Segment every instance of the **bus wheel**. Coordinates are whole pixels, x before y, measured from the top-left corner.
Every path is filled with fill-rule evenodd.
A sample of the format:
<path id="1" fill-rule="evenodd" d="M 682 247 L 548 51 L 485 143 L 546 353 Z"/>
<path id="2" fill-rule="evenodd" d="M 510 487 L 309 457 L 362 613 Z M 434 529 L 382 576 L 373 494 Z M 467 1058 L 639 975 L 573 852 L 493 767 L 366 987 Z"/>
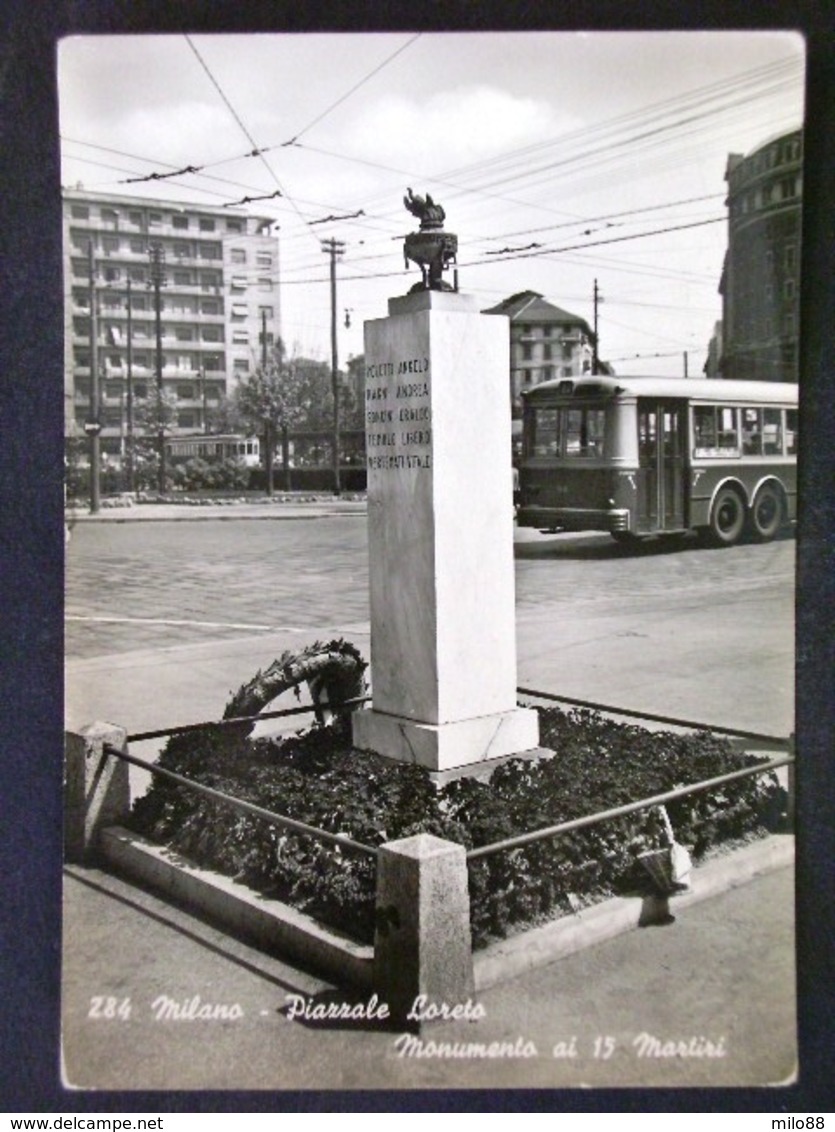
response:
<path id="1" fill-rule="evenodd" d="M 782 527 L 784 511 L 782 496 L 778 489 L 772 485 L 766 484 L 757 492 L 750 514 L 751 525 L 754 536 L 758 541 L 765 542 L 774 538 Z"/>
<path id="2" fill-rule="evenodd" d="M 743 532 L 746 517 L 744 503 L 738 492 L 732 488 L 727 487 L 720 489 L 716 497 L 711 515 L 711 522 L 710 529 L 713 542 L 722 546 L 730 546 L 736 543 Z"/>

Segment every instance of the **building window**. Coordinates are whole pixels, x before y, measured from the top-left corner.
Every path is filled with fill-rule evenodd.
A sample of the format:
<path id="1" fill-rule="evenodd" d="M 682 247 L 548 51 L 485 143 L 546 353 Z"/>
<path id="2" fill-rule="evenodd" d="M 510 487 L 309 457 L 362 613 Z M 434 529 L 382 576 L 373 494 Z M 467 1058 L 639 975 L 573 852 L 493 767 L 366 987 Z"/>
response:
<path id="1" fill-rule="evenodd" d="M 209 342 L 216 342 L 223 341 L 223 331 L 221 327 L 217 326 L 206 326 L 202 328 L 201 337 L 202 341 Z"/>
<path id="2" fill-rule="evenodd" d="M 189 225 L 189 217 L 176 214 L 172 215 L 172 227 L 176 229 L 188 229 Z"/>
<path id="3" fill-rule="evenodd" d="M 228 218 L 226 224 L 227 231 L 231 232 L 240 233 L 244 231 L 243 221 L 239 219 L 234 219 Z"/>
<path id="4" fill-rule="evenodd" d="M 265 278 L 260 278 L 258 281 L 258 290 L 261 292 L 271 292 L 273 288 L 272 280 Z"/>
<path id="5" fill-rule="evenodd" d="M 133 386 L 134 396 L 139 400 L 145 400 L 148 395 L 148 388 L 146 383 L 142 382 L 135 382 Z"/>
<path id="6" fill-rule="evenodd" d="M 273 262 L 273 258 L 271 254 L 266 252 L 256 252 L 256 265 L 263 267 L 271 267 Z"/>
<path id="7" fill-rule="evenodd" d="M 130 251 L 135 254 L 144 254 L 146 250 L 146 243 L 144 239 L 140 238 L 132 238 L 129 243 Z"/>
<path id="8" fill-rule="evenodd" d="M 238 344 L 247 344 L 249 340 L 248 330 L 244 329 L 234 329 L 232 335 L 232 342 Z"/>
<path id="9" fill-rule="evenodd" d="M 220 287 L 221 281 L 217 273 L 213 272 L 201 272 L 200 279 L 201 286 L 204 290 L 214 288 L 216 289 Z"/>
<path id="10" fill-rule="evenodd" d="M 200 306 L 201 314 L 218 315 L 222 314 L 221 305 L 220 301 L 216 299 L 203 299 Z"/>
<path id="11" fill-rule="evenodd" d="M 249 361 L 244 358 L 234 358 L 233 368 L 234 372 L 238 374 L 248 373 L 250 369 Z"/>
<path id="12" fill-rule="evenodd" d="M 71 205 L 71 215 L 73 219 L 85 220 L 89 219 L 89 207 L 81 205 Z"/>
<path id="13" fill-rule="evenodd" d="M 193 327 L 179 326 L 175 328 L 175 337 L 177 341 L 193 341 L 195 336 Z"/>
<path id="14" fill-rule="evenodd" d="M 783 292 L 785 300 L 790 300 L 795 297 L 796 289 L 795 279 L 787 279 L 784 281 Z"/>
<path id="15" fill-rule="evenodd" d="M 245 249 L 237 248 L 232 248 L 230 255 L 230 260 L 232 264 L 244 264 L 247 262 L 247 258 Z"/>
<path id="16" fill-rule="evenodd" d="M 102 241 L 103 251 L 107 254 L 111 254 L 119 251 L 120 241 L 118 237 L 104 236 Z"/>
<path id="17" fill-rule="evenodd" d="M 232 276 L 230 283 L 230 288 L 233 293 L 238 294 L 242 293 L 246 290 L 247 282 L 245 277 L 239 276 Z"/>
<path id="18" fill-rule="evenodd" d="M 162 223 L 162 214 L 158 212 L 150 212 L 148 219 L 149 226 L 160 226 Z"/>
<path id="19" fill-rule="evenodd" d="M 178 384 L 176 388 L 176 392 L 178 400 L 192 400 L 194 397 L 194 386 L 190 384 Z"/>
<path id="20" fill-rule="evenodd" d="M 178 258 L 188 258 L 191 254 L 191 248 L 190 244 L 181 241 L 177 241 L 174 246 L 174 255 Z"/>
<path id="21" fill-rule="evenodd" d="M 551 343 L 543 343 L 543 360 L 550 361 L 552 356 L 551 351 Z"/>
<path id="22" fill-rule="evenodd" d="M 265 318 L 268 320 L 272 320 L 274 316 L 274 310 L 272 306 L 259 306 L 258 310 L 259 318 Z"/>
<path id="23" fill-rule="evenodd" d="M 531 344 L 527 343 L 523 343 L 521 348 L 522 354 L 522 360 L 527 361 L 531 360 L 532 356 L 532 348 Z"/>
<path id="24" fill-rule="evenodd" d="M 787 271 L 792 271 L 795 269 L 797 260 L 797 252 L 796 245 L 792 244 L 787 244 L 785 248 L 785 266 Z"/>
<path id="25" fill-rule="evenodd" d="M 214 219 L 201 217 L 199 220 L 199 227 L 201 231 L 211 232 L 215 231 L 215 223 Z"/>
<path id="26" fill-rule="evenodd" d="M 190 286 L 192 281 L 192 277 L 190 272 L 178 271 L 174 271 L 174 283 L 178 286 Z"/>
<path id="27" fill-rule="evenodd" d="M 220 244 L 205 242 L 200 245 L 199 252 L 201 258 L 208 260 L 217 260 L 222 258 L 222 249 Z"/>
<path id="28" fill-rule="evenodd" d="M 120 269 L 115 267 L 105 267 L 103 272 L 105 281 L 108 282 L 117 282 L 120 278 Z"/>
<path id="29" fill-rule="evenodd" d="M 130 223 L 135 226 L 141 226 L 143 218 L 141 212 L 137 211 L 130 211 L 128 214 L 128 218 Z"/>
<path id="30" fill-rule="evenodd" d="M 197 427 L 196 415 L 194 411 L 190 410 L 177 412 L 177 422 L 179 427 L 184 428 L 193 429 Z"/>

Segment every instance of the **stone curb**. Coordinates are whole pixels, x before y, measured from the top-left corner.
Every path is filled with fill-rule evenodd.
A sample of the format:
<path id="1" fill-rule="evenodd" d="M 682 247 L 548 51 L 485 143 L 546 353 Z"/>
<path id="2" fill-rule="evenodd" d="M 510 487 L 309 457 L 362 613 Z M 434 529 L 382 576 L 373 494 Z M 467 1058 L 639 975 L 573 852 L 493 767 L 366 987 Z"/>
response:
<path id="1" fill-rule="evenodd" d="M 259 896 L 250 889 L 222 875 L 193 866 L 178 855 L 118 826 L 103 830 L 99 848 L 106 862 L 122 875 L 145 885 L 234 931 L 242 933 L 268 951 L 288 956 L 340 983 L 348 983 L 366 991 L 372 988 L 373 948 L 350 940 L 284 903 Z M 480 991 L 584 949 L 659 920 L 658 914 L 667 911 L 667 901 L 656 898 L 617 897 L 492 945 L 473 954 L 475 989 Z M 694 868 L 692 889 L 671 898 L 676 912 L 749 882 L 757 876 L 791 866 L 794 861 L 794 836 L 776 834 Z"/>
<path id="2" fill-rule="evenodd" d="M 99 849 L 106 862 L 122 875 L 146 885 L 176 903 L 203 914 L 217 923 L 245 936 L 269 952 L 286 955 L 327 976 L 365 989 L 370 988 L 373 950 L 320 925 L 307 915 L 281 902 L 260 896 L 251 889 L 221 874 L 194 866 L 175 853 L 121 827 L 115 826 L 101 831 Z"/>
<path id="3" fill-rule="evenodd" d="M 65 524 L 71 529 L 80 524 L 152 522 L 196 522 L 209 520 L 220 521 L 281 521 L 300 520 L 349 515 L 366 515 L 365 503 L 348 504 L 342 507 L 332 504 L 313 503 L 309 504 L 291 504 L 272 510 L 252 508 L 242 512 L 229 507 L 191 507 L 187 506 L 119 508 L 106 509 L 94 515 L 69 513 L 65 517 Z"/>
<path id="4" fill-rule="evenodd" d="M 481 990 L 632 930 L 664 922 L 665 913 L 678 911 L 747 883 L 755 877 L 794 864 L 794 836 L 775 834 L 693 868 L 691 889 L 670 898 L 670 904 L 662 898 L 615 897 L 581 911 L 489 946 L 474 954 L 476 990 Z"/>

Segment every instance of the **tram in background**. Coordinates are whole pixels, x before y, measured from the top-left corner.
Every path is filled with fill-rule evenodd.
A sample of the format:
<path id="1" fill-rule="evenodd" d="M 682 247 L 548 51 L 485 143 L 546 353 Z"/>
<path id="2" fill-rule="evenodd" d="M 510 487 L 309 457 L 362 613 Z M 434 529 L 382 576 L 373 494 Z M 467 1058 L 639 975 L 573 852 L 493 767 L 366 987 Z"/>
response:
<path id="1" fill-rule="evenodd" d="M 210 463 L 225 460 L 238 460 L 250 468 L 259 466 L 261 459 L 261 446 L 258 437 L 233 434 L 214 435 L 196 434 L 187 436 L 177 436 L 166 438 L 166 447 L 171 460 L 176 463 L 198 458 Z"/>
<path id="2" fill-rule="evenodd" d="M 797 497 L 796 474 L 798 388 L 795 384 L 711 379 L 589 376 L 541 383 L 523 393 L 523 450 L 520 468 L 519 526 L 548 531 L 606 531 L 621 542 L 652 535 L 696 531 L 707 534 L 716 545 L 731 546 L 747 532 L 761 542 L 774 538 L 784 525 L 796 519 Z"/>
<path id="3" fill-rule="evenodd" d="M 197 458 L 211 464 L 236 459 L 252 470 L 251 486 L 260 489 L 264 483 L 264 442 L 256 436 L 194 434 L 166 438 L 166 449 L 173 465 L 182 464 Z M 289 431 L 287 438 L 287 450 L 292 490 L 330 490 L 333 486 L 333 430 Z M 343 489 L 362 491 L 366 485 L 365 456 L 365 435 L 363 429 L 343 429 L 340 433 L 340 478 Z M 274 484 L 278 485 L 282 474 L 282 438 L 280 432 L 275 441 L 273 471 Z"/>

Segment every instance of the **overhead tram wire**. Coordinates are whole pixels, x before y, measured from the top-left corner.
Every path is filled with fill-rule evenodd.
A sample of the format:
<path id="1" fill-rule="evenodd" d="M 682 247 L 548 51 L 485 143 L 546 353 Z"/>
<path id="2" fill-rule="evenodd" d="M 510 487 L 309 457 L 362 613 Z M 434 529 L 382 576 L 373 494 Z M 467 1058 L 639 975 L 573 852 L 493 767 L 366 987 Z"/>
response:
<path id="1" fill-rule="evenodd" d="M 253 154 L 258 156 L 285 200 L 290 204 L 300 220 L 304 223 L 305 219 L 294 199 L 289 196 L 272 167 L 266 159 L 264 152 L 252 136 L 199 52 L 188 34 L 184 34 L 185 39 L 209 79 L 244 135 L 253 147 Z"/>
<path id="2" fill-rule="evenodd" d="M 742 82 L 748 83 L 750 75 L 756 75 L 760 72 L 748 72 L 740 78 L 697 90 L 686 95 L 603 122 L 599 126 L 587 127 L 559 135 L 544 142 L 518 149 L 429 178 L 433 184 L 445 184 L 462 192 L 479 191 L 470 189 L 451 179 L 470 176 L 480 177 L 489 169 L 508 165 L 520 176 L 529 176 L 531 171 L 518 174 L 520 162 L 526 153 L 537 153 L 542 150 L 554 147 L 563 148 L 574 141 L 585 144 L 599 135 L 601 140 L 612 146 L 624 143 L 618 138 L 617 130 L 632 129 L 639 125 L 648 126 L 660 117 L 661 122 L 681 101 L 690 101 L 704 92 L 724 87 L 732 94 Z M 405 171 L 323 150 L 316 150 L 328 156 L 369 165 L 404 175 Z M 667 129 L 678 128 L 679 120 L 667 124 Z M 491 195 L 483 193 L 483 186 L 479 186 L 482 195 Z M 579 160 L 581 155 L 576 155 L 572 160 Z"/>
<path id="3" fill-rule="evenodd" d="M 584 126 L 565 134 L 515 150 L 512 154 L 500 155 L 444 172 L 448 177 L 482 176 L 486 171 L 508 165 L 517 168 L 526 155 L 538 155 L 549 148 L 561 147 L 575 139 L 585 140 L 590 136 L 631 129 L 643 121 L 650 125 L 654 119 L 662 120 L 672 114 L 681 114 L 685 108 L 691 110 L 701 102 L 714 101 L 724 94 L 730 96 L 754 86 L 754 94 L 750 96 L 749 101 L 759 100 L 769 91 L 774 80 L 794 83 L 793 76 L 801 74 L 801 67 L 793 60 L 784 60 L 717 82 L 618 116 L 591 127 Z"/>
<path id="4" fill-rule="evenodd" d="M 405 51 L 420 38 L 422 33 L 418 32 L 366 75 L 325 110 L 318 115 L 292 138 L 282 145 L 288 146 L 296 144 L 298 139 L 323 120 L 334 110 L 343 103 L 362 86 L 386 67 L 398 56 Z"/>
<path id="5" fill-rule="evenodd" d="M 330 154 L 338 159 L 351 160 L 360 161 L 360 163 L 372 165 L 376 165 L 376 167 L 397 173 L 401 175 L 408 176 L 413 175 L 406 172 L 407 171 L 398 170 L 394 170 L 389 167 L 382 166 L 377 163 L 366 162 L 362 162 L 361 159 L 354 159 L 346 157 L 342 155 L 336 154 Z M 215 178 L 222 183 L 226 183 L 238 185 L 239 184 L 222 178 Z M 506 161 L 511 158 L 507 155 L 502 155 L 500 158 L 492 160 Z M 540 143 L 550 145 L 555 144 L 555 141 L 558 142 L 562 139 L 553 139 L 547 143 Z M 518 201 L 520 205 L 524 204 L 531 207 L 531 202 L 524 202 Z M 588 131 L 585 131 L 583 135 L 587 141 L 588 137 Z M 533 205 L 533 207 L 540 207 L 539 205 Z M 247 134 L 248 140 L 250 140 L 248 133 Z M 304 148 L 314 148 L 312 147 L 301 147 Z M 478 195 L 485 195 L 483 192 Z M 81 144 L 88 144 L 86 143 L 78 143 Z M 143 158 L 142 160 L 148 160 Z M 483 165 L 486 163 L 480 163 Z M 220 193 L 215 195 L 221 195 Z M 633 113 L 633 117 L 635 116 Z"/>

